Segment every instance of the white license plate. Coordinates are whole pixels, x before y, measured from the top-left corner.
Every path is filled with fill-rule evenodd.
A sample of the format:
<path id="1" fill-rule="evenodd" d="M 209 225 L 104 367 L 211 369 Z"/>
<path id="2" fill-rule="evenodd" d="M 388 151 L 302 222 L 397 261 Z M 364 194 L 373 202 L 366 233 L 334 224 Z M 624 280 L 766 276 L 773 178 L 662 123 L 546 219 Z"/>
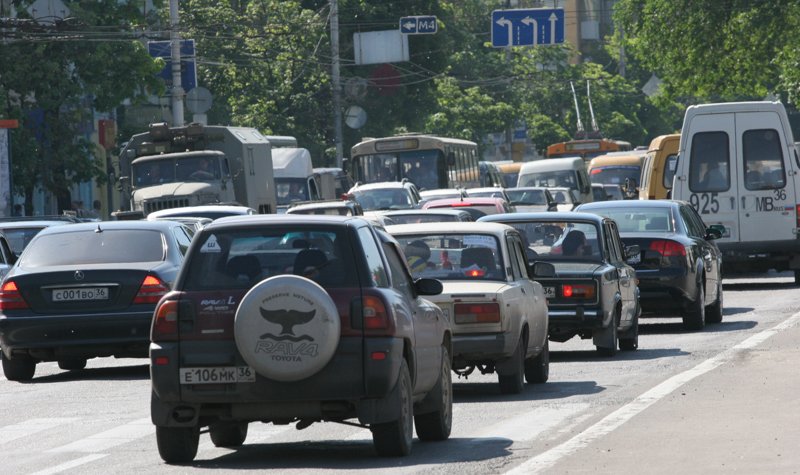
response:
<path id="1" fill-rule="evenodd" d="M 252 368 L 245 366 L 240 367 L 209 367 L 187 368 L 180 368 L 180 378 L 181 384 L 218 384 L 248 382 L 255 382 L 255 372 Z"/>
<path id="2" fill-rule="evenodd" d="M 84 288 L 64 289 L 54 289 L 52 292 L 53 301 L 59 302 L 70 301 L 104 300 L 109 299 L 107 287 L 85 287 Z"/>
<path id="3" fill-rule="evenodd" d="M 556 296 L 555 287 L 543 287 L 545 297 L 548 298 L 555 298 Z"/>

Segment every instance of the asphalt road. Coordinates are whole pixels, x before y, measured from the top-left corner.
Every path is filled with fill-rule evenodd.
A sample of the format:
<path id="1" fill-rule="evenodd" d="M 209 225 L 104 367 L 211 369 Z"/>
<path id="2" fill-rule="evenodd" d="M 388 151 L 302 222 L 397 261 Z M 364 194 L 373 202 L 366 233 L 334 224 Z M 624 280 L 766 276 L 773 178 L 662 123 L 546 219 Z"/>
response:
<path id="1" fill-rule="evenodd" d="M 642 319 L 639 351 L 610 358 L 597 357 L 590 340 L 551 344 L 550 381 L 543 385 L 528 385 L 522 395 L 501 396 L 494 375 L 455 380 L 454 428 L 451 440 L 437 443 L 415 442 L 411 456 L 392 460 L 375 457 L 368 429 L 335 424 L 316 424 L 300 432 L 293 427 L 251 424 L 246 445 L 238 450 L 215 448 L 204 433 L 196 461 L 191 466 L 175 467 L 162 464 L 157 452 L 154 431 L 149 419 L 149 384 L 146 360 L 94 359 L 83 371 L 63 372 L 53 362 L 39 365 L 34 381 L 25 385 L 0 379 L 0 444 L 3 474 L 202 473 L 210 469 L 223 474 L 250 470 L 315 474 L 329 472 L 459 474 L 532 473 L 797 473 L 800 469 L 800 401 L 800 379 L 796 369 L 800 354 L 800 300 L 789 274 L 726 279 L 724 322 L 708 326 L 703 332 L 683 332 L 679 319 Z"/>

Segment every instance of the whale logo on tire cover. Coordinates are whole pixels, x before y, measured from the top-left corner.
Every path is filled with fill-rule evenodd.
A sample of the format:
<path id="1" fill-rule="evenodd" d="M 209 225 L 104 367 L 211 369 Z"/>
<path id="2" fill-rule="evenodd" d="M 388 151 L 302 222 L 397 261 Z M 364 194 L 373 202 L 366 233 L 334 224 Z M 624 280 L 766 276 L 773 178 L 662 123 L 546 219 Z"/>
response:
<path id="1" fill-rule="evenodd" d="M 336 305 L 326 290 L 313 281 L 300 276 L 285 274 L 263 280 L 250 289 L 241 300 L 234 319 L 234 335 L 237 348 L 245 362 L 262 376 L 279 381 L 297 381 L 312 376 L 328 364 L 338 347 L 340 334 L 340 319 Z"/>
<path id="2" fill-rule="evenodd" d="M 260 339 L 271 339 L 279 341 L 292 341 L 297 342 L 305 340 L 314 342 L 314 338 L 307 334 L 299 336 L 295 336 L 293 329 L 294 326 L 308 323 L 313 320 L 317 310 L 313 309 L 307 312 L 302 312 L 295 310 L 288 310 L 284 309 L 270 310 L 260 307 L 259 310 L 263 318 L 269 322 L 281 325 L 281 334 L 277 336 L 269 332 L 261 335 Z"/>

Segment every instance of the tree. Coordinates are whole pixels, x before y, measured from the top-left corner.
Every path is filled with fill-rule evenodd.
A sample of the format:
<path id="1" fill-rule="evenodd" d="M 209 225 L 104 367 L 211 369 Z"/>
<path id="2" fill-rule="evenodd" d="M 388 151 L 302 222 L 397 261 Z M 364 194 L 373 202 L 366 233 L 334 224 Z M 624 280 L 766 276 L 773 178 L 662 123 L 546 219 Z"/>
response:
<path id="1" fill-rule="evenodd" d="M 10 40 L 0 44 L 0 53 L 8 66 L 0 77 L 0 91 L 5 99 L 0 105 L 0 114 L 22 120 L 23 127 L 12 132 L 15 147 L 12 168 L 16 192 L 26 195 L 26 212 L 31 212 L 34 186 L 41 186 L 56 196 L 59 210 L 71 209 L 70 191 L 73 183 L 95 179 L 99 184 L 106 180 L 106 165 L 93 159 L 94 148 L 87 133 L 93 126 L 93 110 L 109 111 L 128 98 L 136 99 L 148 87 L 154 90 L 159 87 L 154 74 L 162 67 L 148 55 L 143 45 L 133 34 L 134 26 L 143 26 L 145 19 L 138 9 L 138 2 L 69 2 L 71 17 L 49 25 L 40 25 L 25 17 L 25 9 L 32 1 L 21 1 L 17 9 L 21 17 L 16 29 L 9 30 Z"/>
<path id="2" fill-rule="evenodd" d="M 797 62 L 798 17 L 800 4 L 792 0 L 757 1 L 741 0 L 620 0 L 615 7 L 614 22 L 624 27 L 624 41 L 618 34 L 616 40 L 624 44 L 627 52 L 664 81 L 664 91 L 667 96 L 688 103 L 707 101 L 760 100 L 770 93 L 785 95 L 794 101 L 800 91 L 800 83 Z"/>

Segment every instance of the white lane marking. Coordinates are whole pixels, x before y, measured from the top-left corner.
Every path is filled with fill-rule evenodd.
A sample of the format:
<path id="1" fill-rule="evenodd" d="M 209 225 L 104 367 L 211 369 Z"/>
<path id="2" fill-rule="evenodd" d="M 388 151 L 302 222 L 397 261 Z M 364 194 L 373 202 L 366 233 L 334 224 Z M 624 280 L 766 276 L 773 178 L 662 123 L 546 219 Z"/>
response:
<path id="1" fill-rule="evenodd" d="M 135 420 L 110 430 L 93 435 L 63 446 L 49 450 L 48 452 L 74 452 L 97 453 L 105 451 L 110 448 L 127 443 L 132 441 L 155 433 L 155 429 L 149 416 L 141 419 Z"/>
<path id="2" fill-rule="evenodd" d="M 78 420 L 78 418 L 36 418 L 12 425 L 0 428 L 0 433 L 2 433 L 2 438 L 0 438 L 0 444 L 4 444 L 14 440 L 56 427 L 60 425 L 67 424 Z"/>
<path id="3" fill-rule="evenodd" d="M 796 325 L 800 322 L 800 313 L 796 313 L 783 322 L 769 329 L 756 334 L 736 345 L 684 372 L 671 377 L 612 413 L 576 436 L 560 445 L 527 460 L 515 468 L 505 473 L 517 475 L 541 473 L 551 468 L 561 459 L 573 454 L 618 428 L 623 424 L 653 404 L 695 378 L 715 369 L 741 352 L 755 347 L 774 335 Z"/>
<path id="4" fill-rule="evenodd" d="M 512 419 L 488 426 L 471 436 L 475 438 L 505 438 L 515 441 L 525 441 L 534 439 L 542 433 L 549 432 L 562 424 L 564 420 L 587 409 L 590 405 L 586 403 L 576 403 L 558 408 L 550 407 L 540 407 L 525 413 L 515 415 Z"/>
<path id="5" fill-rule="evenodd" d="M 109 454 L 91 454 L 78 459 L 77 459 L 52 467 L 50 467 L 41 471 L 35 472 L 30 475 L 51 475 L 63 472 L 96 460 L 106 457 Z"/>

